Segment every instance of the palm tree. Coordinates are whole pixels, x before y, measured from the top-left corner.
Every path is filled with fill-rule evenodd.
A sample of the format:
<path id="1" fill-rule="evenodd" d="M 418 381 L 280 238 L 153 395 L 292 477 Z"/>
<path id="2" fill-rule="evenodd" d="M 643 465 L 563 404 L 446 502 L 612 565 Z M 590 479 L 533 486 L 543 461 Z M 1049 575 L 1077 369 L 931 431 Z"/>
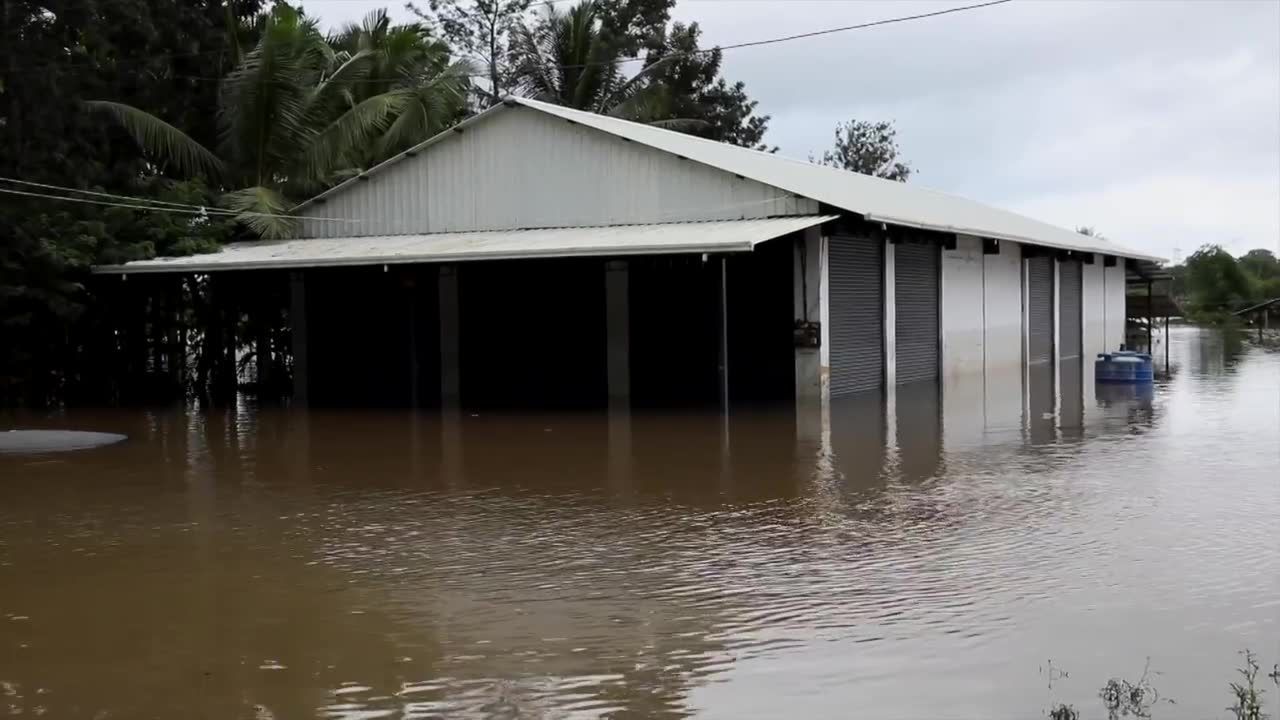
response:
<path id="1" fill-rule="evenodd" d="M 469 79 L 466 64 L 449 62 L 447 50 L 419 25 L 390 26 L 384 14 L 375 13 L 360 28 L 350 28 L 332 41 L 323 37 L 314 21 L 283 2 L 257 20 L 263 26 L 258 43 L 220 84 L 217 153 L 205 148 L 178 129 L 140 109 L 109 101 L 91 101 L 90 108 L 111 114 L 155 162 L 176 173 L 203 176 L 227 190 L 223 200 L 245 225 L 265 239 L 291 236 L 295 224 L 287 215 L 297 201 L 446 128 L 463 110 Z"/>
<path id="2" fill-rule="evenodd" d="M 621 61 L 626 59 L 619 47 L 602 27 L 602 16 L 595 0 L 585 0 L 561 13 L 548 4 L 546 13 L 530 27 L 524 26 L 517 31 L 513 45 L 517 86 L 521 92 L 533 98 L 569 107 L 677 129 L 699 126 L 700 121 L 677 119 L 655 120 L 670 115 L 672 104 L 669 89 L 655 79 L 660 70 L 677 59 L 677 55 L 670 55 L 649 64 L 628 78 L 621 70 Z"/>
<path id="3" fill-rule="evenodd" d="M 361 24 L 348 26 L 330 41 L 331 45 L 351 55 L 366 54 L 369 66 L 365 80 L 353 89 L 352 96 L 356 102 L 362 102 L 379 95 L 390 95 L 395 101 L 395 116 L 375 144 L 362 148 L 368 156 L 366 165 L 387 158 L 460 121 L 466 113 L 465 102 L 457 94 L 465 88 L 470 66 L 464 62 L 452 61 L 450 49 L 442 40 L 431 37 L 422 24 L 392 25 L 385 8 L 369 13 Z"/>

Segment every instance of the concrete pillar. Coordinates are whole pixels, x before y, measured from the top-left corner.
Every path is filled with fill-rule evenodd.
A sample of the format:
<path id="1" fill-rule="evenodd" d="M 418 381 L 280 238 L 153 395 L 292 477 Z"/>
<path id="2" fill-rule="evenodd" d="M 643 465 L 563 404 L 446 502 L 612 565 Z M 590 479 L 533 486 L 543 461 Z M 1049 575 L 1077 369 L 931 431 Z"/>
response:
<path id="1" fill-rule="evenodd" d="M 1021 364 L 1023 393 L 1022 397 L 1023 413 L 1024 419 L 1029 418 L 1030 408 L 1029 398 L 1030 394 L 1030 364 L 1029 357 L 1030 307 L 1029 258 L 1024 255 L 1021 262 L 1021 294 L 1022 304 L 1021 327 L 1022 360 Z"/>
<path id="2" fill-rule="evenodd" d="M 884 270 L 883 275 L 884 317 L 883 336 L 885 363 L 885 385 L 888 397 L 896 385 L 896 338 L 895 251 L 896 246 L 884 237 Z"/>
<path id="3" fill-rule="evenodd" d="M 420 383 L 420 374 L 418 324 L 418 291 L 415 274 L 411 274 L 405 279 L 403 288 L 407 314 L 407 336 L 409 360 L 409 407 L 415 409 L 421 407 Z"/>
<path id="4" fill-rule="evenodd" d="M 309 403 L 308 320 L 304 271 L 292 271 L 290 275 L 290 317 L 293 363 L 293 404 L 304 407 Z"/>
<path id="5" fill-rule="evenodd" d="M 804 323 L 818 323 L 818 343 L 816 347 L 798 341 L 794 349 L 795 371 L 795 397 L 798 405 L 804 404 L 820 406 L 829 400 L 829 352 L 826 342 L 827 330 L 825 319 L 827 315 L 826 252 L 825 240 L 819 228 L 808 228 L 801 237 L 794 240 L 793 267 L 793 299 L 794 317 L 797 327 Z"/>
<path id="6" fill-rule="evenodd" d="M 1053 262 L 1053 308 L 1052 312 L 1053 318 L 1053 351 L 1051 357 L 1054 369 L 1053 377 L 1055 404 L 1054 408 L 1055 414 L 1061 407 L 1061 365 L 1060 358 L 1062 350 L 1061 343 L 1061 320 L 1062 308 L 1060 294 L 1060 281 L 1061 263 L 1055 255 Z"/>
<path id="7" fill-rule="evenodd" d="M 1156 325 L 1156 314 L 1153 310 L 1156 306 L 1156 284 L 1151 281 L 1147 281 L 1147 355 L 1156 355 L 1156 349 L 1151 342 L 1151 333 L 1152 325 Z"/>
<path id="8" fill-rule="evenodd" d="M 457 268 L 452 265 L 440 265 L 438 271 L 439 313 L 441 367 L 441 399 L 443 408 L 456 407 L 460 401 L 460 341 L 459 294 Z"/>
<path id="9" fill-rule="evenodd" d="M 721 412 L 727 415 L 729 408 L 729 368 L 728 345 L 727 270 L 727 259 L 722 255 L 717 260 L 715 269 L 717 289 L 716 294 L 717 311 L 718 361 L 718 379 L 719 405 Z"/>
<path id="10" fill-rule="evenodd" d="M 605 263 L 606 358 L 607 362 L 607 385 L 610 409 L 620 411 L 629 410 L 631 391 L 630 364 L 629 301 L 629 270 L 627 260 L 612 260 Z"/>

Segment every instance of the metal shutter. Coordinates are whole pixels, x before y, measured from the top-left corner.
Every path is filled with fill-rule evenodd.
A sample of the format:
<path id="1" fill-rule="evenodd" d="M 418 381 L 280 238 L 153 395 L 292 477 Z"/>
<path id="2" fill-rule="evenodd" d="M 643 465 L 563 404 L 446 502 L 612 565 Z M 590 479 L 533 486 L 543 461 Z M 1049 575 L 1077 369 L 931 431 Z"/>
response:
<path id="1" fill-rule="evenodd" d="M 1033 257 L 1027 259 L 1028 329 L 1028 364 L 1052 363 L 1054 346 L 1053 338 L 1053 259 L 1049 257 Z"/>
<path id="2" fill-rule="evenodd" d="M 1064 360 L 1079 358 L 1082 352 L 1082 265 L 1080 261 L 1064 261 L 1059 263 L 1059 306 L 1060 310 L 1059 357 Z"/>
<path id="3" fill-rule="evenodd" d="M 901 384 L 919 381 L 935 380 L 938 376 L 939 356 L 939 287 L 940 246 L 932 243 L 904 243 L 895 246 L 894 278 L 895 282 L 895 333 L 896 383 Z"/>
<path id="4" fill-rule="evenodd" d="M 830 390 L 833 397 L 882 387 L 884 354 L 883 337 L 883 243 L 876 239 L 835 236 L 829 240 L 829 284 Z"/>

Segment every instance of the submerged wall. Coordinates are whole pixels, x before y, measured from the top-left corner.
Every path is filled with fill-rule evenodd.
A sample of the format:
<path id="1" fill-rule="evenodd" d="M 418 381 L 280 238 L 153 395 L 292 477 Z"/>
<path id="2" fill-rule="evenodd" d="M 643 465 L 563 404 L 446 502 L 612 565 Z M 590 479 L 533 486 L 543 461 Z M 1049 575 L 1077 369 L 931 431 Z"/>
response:
<path id="1" fill-rule="evenodd" d="M 986 365 L 988 370 L 1020 370 L 1023 362 L 1022 268 L 1022 246 L 1011 242 L 999 242 L 999 254 L 984 255 L 984 293 L 985 331 L 984 336 Z"/>
<path id="2" fill-rule="evenodd" d="M 952 250 L 943 249 L 941 259 L 941 272 L 940 317 L 942 332 L 942 362 L 941 373 L 944 378 L 956 378 L 983 374 L 984 367 L 984 266 L 982 242 L 979 238 L 961 235 L 957 237 L 956 248 Z"/>
<path id="3" fill-rule="evenodd" d="M 1091 364 L 1098 353 L 1105 352 L 1108 347 L 1106 336 L 1106 298 L 1104 292 L 1104 273 L 1106 269 L 1100 256 L 1095 256 L 1094 264 L 1082 264 L 1083 357 L 1087 364 Z"/>
<path id="4" fill-rule="evenodd" d="M 1124 259 L 1120 258 L 1114 267 L 1104 267 L 1105 327 L 1106 346 L 1108 350 L 1117 350 L 1125 341 L 1126 307 L 1126 289 Z"/>
<path id="5" fill-rule="evenodd" d="M 955 250 L 944 250 L 942 257 L 941 317 L 942 325 L 942 373 L 944 378 L 957 380 L 982 376 L 984 371 L 1003 370 L 1018 371 L 1022 362 L 1022 272 L 1020 246 L 1015 243 L 999 243 L 999 254 L 984 254 L 982 240 L 968 236 L 958 236 Z"/>

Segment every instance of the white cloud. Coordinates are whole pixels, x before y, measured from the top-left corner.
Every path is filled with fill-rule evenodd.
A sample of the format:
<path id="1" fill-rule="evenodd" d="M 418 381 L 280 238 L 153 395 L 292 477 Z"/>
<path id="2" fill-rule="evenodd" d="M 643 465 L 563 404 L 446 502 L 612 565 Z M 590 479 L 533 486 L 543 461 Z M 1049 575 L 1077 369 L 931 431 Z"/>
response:
<path id="1" fill-rule="evenodd" d="M 1064 193 L 1046 192 L 1009 206 L 1013 210 L 1065 227 L 1092 226 L 1103 234 L 1136 249 L 1145 250 L 1172 258 L 1176 248 L 1185 256 L 1204 243 L 1217 243 L 1238 255 L 1257 246 L 1277 249 L 1276 239 L 1280 237 L 1280 182 L 1270 183 L 1247 179 L 1211 178 L 1194 175 L 1162 175 L 1120 180 L 1101 187 Z"/>

